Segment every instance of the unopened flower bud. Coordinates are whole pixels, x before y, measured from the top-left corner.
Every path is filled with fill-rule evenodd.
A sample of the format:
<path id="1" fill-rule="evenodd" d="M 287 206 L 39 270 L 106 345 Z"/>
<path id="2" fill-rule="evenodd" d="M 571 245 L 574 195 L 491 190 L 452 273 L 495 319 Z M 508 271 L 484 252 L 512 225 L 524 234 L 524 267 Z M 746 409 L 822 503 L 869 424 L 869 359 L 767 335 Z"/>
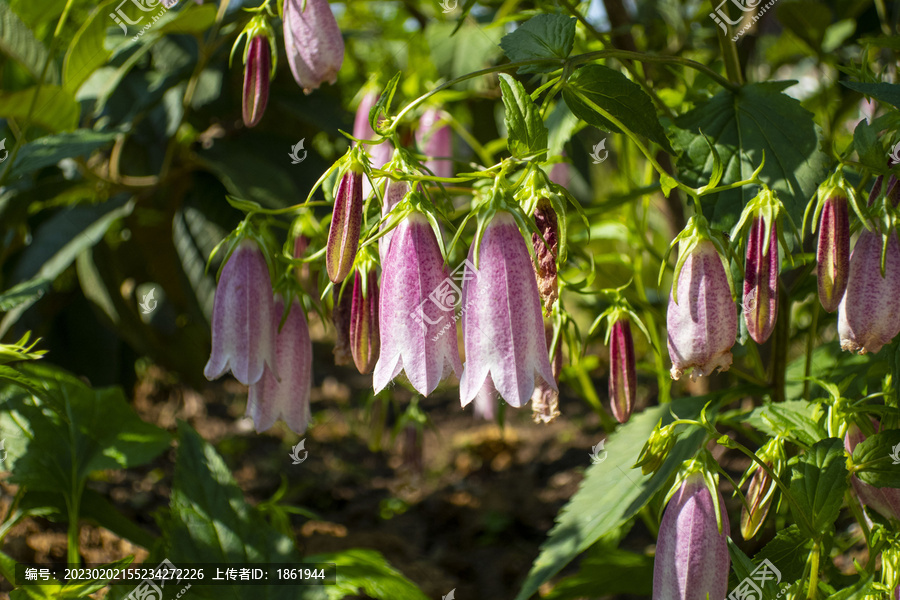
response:
<path id="1" fill-rule="evenodd" d="M 779 260 L 777 231 L 774 219 L 769 223 L 768 232 L 763 217 L 755 217 L 751 225 L 746 252 L 746 264 L 743 295 L 743 315 L 750 337 L 759 344 L 763 343 L 771 336 L 777 316 Z M 764 248 L 768 239 L 768 249 Z"/>
<path id="2" fill-rule="evenodd" d="M 633 410 L 636 396 L 636 378 L 634 345 L 631 330 L 630 322 L 626 317 L 618 320 L 613 324 L 610 340 L 610 367 L 609 390 L 610 403 L 614 417 L 621 423 L 627 422 Z"/>
<path id="3" fill-rule="evenodd" d="M 365 292 L 363 288 L 363 275 L 357 270 L 354 279 L 350 322 L 350 345 L 354 361 L 360 373 L 365 374 L 372 371 L 379 357 L 380 343 L 378 319 L 378 288 L 377 275 L 374 269 L 365 274 L 366 280 Z"/>
<path id="4" fill-rule="evenodd" d="M 358 164 L 354 164 L 343 176 L 338 188 L 326 247 L 326 268 L 330 280 L 335 283 L 340 283 L 346 278 L 352 268 L 359 246 L 363 207 L 362 184 L 363 173 Z"/>
<path id="5" fill-rule="evenodd" d="M 640 466 L 644 475 L 648 475 L 657 471 L 662 465 L 669 453 L 676 443 L 678 435 L 674 432 L 674 428 L 671 424 L 662 428 L 660 423 L 651 433 L 634 467 Z"/>
<path id="6" fill-rule="evenodd" d="M 818 295 L 822 306 L 828 312 L 833 312 L 838 309 L 847 287 L 850 259 L 850 239 L 848 199 L 841 195 L 834 195 L 824 200 L 819 227 L 819 233 L 817 253 L 817 267 Z"/>
<path id="7" fill-rule="evenodd" d="M 283 16 L 285 48 L 290 68 L 295 79 L 307 95 L 316 89 L 324 82 L 335 83 L 344 58 L 344 44 L 340 29 L 332 12 L 328 0 L 284 0 Z"/>
<path id="8" fill-rule="evenodd" d="M 269 83 L 271 71 L 271 51 L 268 38 L 264 35 L 257 35 L 250 40 L 246 63 L 243 90 L 243 121 L 246 127 L 253 127 L 259 123 L 266 109 L 269 93 Z"/>

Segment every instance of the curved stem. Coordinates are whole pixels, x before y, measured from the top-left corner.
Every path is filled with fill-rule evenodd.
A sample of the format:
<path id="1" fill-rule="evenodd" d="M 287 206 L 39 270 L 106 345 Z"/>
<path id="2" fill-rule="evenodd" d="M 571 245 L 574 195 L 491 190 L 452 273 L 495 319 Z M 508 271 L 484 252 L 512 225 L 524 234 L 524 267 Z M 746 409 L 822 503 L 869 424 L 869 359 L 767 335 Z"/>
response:
<path id="1" fill-rule="evenodd" d="M 730 81 L 706 65 L 693 60 L 677 56 L 667 56 L 653 55 L 623 50 L 603 50 L 588 53 L 569 58 L 567 62 L 573 65 L 580 64 L 601 58 L 614 58 L 627 59 L 642 62 L 656 62 L 676 64 L 702 72 L 728 90 L 733 92 L 738 90 L 740 86 Z"/>

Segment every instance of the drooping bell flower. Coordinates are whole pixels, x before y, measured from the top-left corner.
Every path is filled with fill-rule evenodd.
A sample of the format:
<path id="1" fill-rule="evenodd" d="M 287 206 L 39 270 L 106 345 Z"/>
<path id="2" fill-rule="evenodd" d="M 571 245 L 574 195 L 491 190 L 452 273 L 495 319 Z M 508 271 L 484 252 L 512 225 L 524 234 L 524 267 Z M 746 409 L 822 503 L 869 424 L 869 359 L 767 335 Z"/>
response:
<path id="1" fill-rule="evenodd" d="M 384 199 L 386 200 L 382 206 L 382 218 L 387 217 L 390 212 L 406 195 L 410 191 L 410 187 L 408 183 L 404 181 L 398 181 L 389 179 L 386 185 Z M 384 263 L 390 243 L 391 238 L 395 230 L 391 230 L 378 239 L 379 253 L 382 264 Z"/>
<path id="2" fill-rule="evenodd" d="M 888 237 L 884 277 L 881 272 L 881 259 L 883 240 L 881 232 L 863 230 L 851 254 L 847 289 L 839 308 L 838 327 L 842 349 L 864 354 L 868 352 L 876 353 L 900 332 L 900 245 L 895 231 L 891 231 Z"/>
<path id="3" fill-rule="evenodd" d="M 627 422 L 633 410 L 636 396 L 636 377 L 634 345 L 631 330 L 630 321 L 626 318 L 620 318 L 613 323 L 610 341 L 610 366 L 609 393 L 611 408 L 614 416 L 619 423 Z"/>
<path id="4" fill-rule="evenodd" d="M 344 58 L 344 44 L 340 30 L 327 0 L 285 0 L 283 11 L 285 50 L 290 67 L 295 80 L 305 93 L 309 94 L 324 82 L 335 83 Z"/>
<path id="5" fill-rule="evenodd" d="M 478 392 L 474 400 L 474 417 L 489 421 L 493 421 L 496 417 L 498 404 L 498 394 L 491 381 L 486 381 L 484 385 Z"/>
<path id="6" fill-rule="evenodd" d="M 476 274 L 465 282 L 463 290 L 463 332 L 466 360 L 460 382 L 460 395 L 462 406 L 467 406 L 489 378 L 503 399 L 513 407 L 520 407 L 529 401 L 537 384 L 541 379 L 554 390 L 558 390 L 549 361 L 537 285 L 527 247 L 513 216 L 505 211 L 498 211 L 484 229 L 480 248 Z M 475 245 L 469 251 L 469 263 L 475 264 Z"/>
<path id="7" fill-rule="evenodd" d="M 535 268 L 539 291 L 544 304 L 545 315 L 550 316 L 553 305 L 558 298 L 557 259 L 559 235 L 557 215 L 548 199 L 543 197 L 538 200 L 534 213 L 535 227 L 542 233 L 541 237 L 536 233 L 531 233 L 532 243 L 537 260 Z"/>
<path id="8" fill-rule="evenodd" d="M 743 315 L 750 337 L 759 344 L 764 343 L 770 336 L 774 328 L 777 316 L 778 300 L 779 261 L 777 231 L 774 219 L 767 224 L 762 217 L 755 217 L 751 225 L 747 246 L 745 275 L 743 293 Z"/>
<path id="9" fill-rule="evenodd" d="M 268 38 L 262 34 L 251 38 L 248 44 L 247 56 L 245 62 L 245 73 L 243 89 L 243 108 L 242 115 L 245 126 L 254 127 L 259 123 L 266 109 L 269 93 L 269 84 L 271 72 L 271 50 Z"/>
<path id="10" fill-rule="evenodd" d="M 652 600 L 706 600 L 710 598 L 724 599 L 728 591 L 728 577 L 730 570 L 730 561 L 726 538 L 730 529 L 727 514 L 721 509 L 722 532 L 718 528 L 715 503 L 701 473 L 695 473 L 688 476 L 667 505 L 660 526 L 654 562 L 653 591 Z M 716 490 L 720 507 L 724 506 L 721 496 Z"/>
<path id="11" fill-rule="evenodd" d="M 440 111 L 430 107 L 422 115 L 419 122 L 419 127 L 416 133 L 416 140 L 419 147 L 427 159 L 424 164 L 435 176 L 448 178 L 453 176 L 453 162 L 450 158 L 452 154 L 451 128 L 447 125 L 439 125 L 442 115 Z"/>
<path id="12" fill-rule="evenodd" d="M 340 283 L 346 278 L 352 268 L 359 246 L 359 240 L 362 220 L 363 204 L 362 186 L 363 172 L 358 163 L 353 162 L 341 179 L 335 199 L 334 208 L 328 236 L 326 251 L 326 269 L 330 280 L 335 283 Z"/>
<path id="13" fill-rule="evenodd" d="M 352 303 L 352 288 L 348 283 L 347 287 L 338 284 L 333 287 L 333 306 L 331 318 L 336 334 L 335 344 L 333 350 L 336 365 L 349 365 L 353 360 L 350 338 Z"/>
<path id="14" fill-rule="evenodd" d="M 848 201 L 846 197 L 836 195 L 826 200 L 823 206 L 819 228 L 819 234 L 817 252 L 817 272 L 818 294 L 822 306 L 828 313 L 837 310 L 847 288 L 850 258 L 850 238 Z"/>
<path id="15" fill-rule="evenodd" d="M 353 136 L 358 139 L 371 140 L 379 137 L 372 128 L 369 119 L 370 112 L 380 98 L 376 91 L 369 91 L 363 97 L 355 115 Z M 380 144 L 365 144 L 364 147 L 370 158 L 370 165 L 375 169 L 381 169 L 390 161 L 393 151 L 393 147 L 390 141 L 386 141 Z M 368 197 L 372 190 L 372 186 L 367 177 L 363 179 L 363 197 Z"/>
<path id="16" fill-rule="evenodd" d="M 547 382 L 539 379 L 532 395 L 532 418 L 535 423 L 547 424 L 552 422 L 562 413 L 558 410 L 559 398 L 558 384 L 560 374 L 562 370 L 562 340 L 558 340 L 551 363 L 551 369 L 557 389 L 552 388 Z M 552 348 L 554 333 L 553 327 L 548 324 L 545 327 L 545 337 L 548 348 Z"/>
<path id="17" fill-rule="evenodd" d="M 441 381 L 452 373 L 459 375 L 462 370 L 459 354 L 453 309 L 459 295 L 457 282 L 453 279 L 445 266 L 437 239 L 427 218 L 422 213 L 412 212 L 393 231 L 386 257 L 382 264 L 382 277 L 379 318 L 380 354 L 374 370 L 373 383 L 376 395 L 403 371 L 413 388 L 426 397 L 433 392 Z"/>
<path id="18" fill-rule="evenodd" d="M 239 243 L 224 266 L 216 289 L 212 320 L 212 349 L 210 358 L 203 373 L 210 380 L 218 379 L 229 369 L 238 381 L 246 385 L 254 384 L 262 378 L 265 365 L 277 372 L 274 359 L 275 329 L 272 324 L 274 311 L 273 292 L 268 267 L 259 246 L 248 238 Z"/>
<path id="19" fill-rule="evenodd" d="M 885 487 L 879 488 L 861 481 L 856 475 L 851 475 L 851 484 L 860 502 L 868 508 L 874 510 L 887 519 L 900 520 L 900 489 Z M 844 438 L 844 446 L 848 453 L 852 454 L 856 446 L 867 438 L 857 425 L 853 424 L 849 428 Z M 880 432 L 880 423 L 873 419 L 872 422 L 876 433 Z"/>
<path id="20" fill-rule="evenodd" d="M 685 370 L 693 368 L 691 378 L 712 374 L 717 368 L 726 371 L 732 363 L 731 349 L 736 340 L 737 326 L 737 309 L 732 297 L 724 267 L 714 244 L 707 239 L 701 239 L 689 252 L 677 280 L 677 303 L 671 291 L 667 314 L 668 349 L 673 365 L 671 371 L 672 378 L 678 380 Z"/>
<path id="21" fill-rule="evenodd" d="M 307 323 L 299 302 L 295 298 L 291 304 L 291 310 L 275 341 L 275 360 L 280 382 L 268 368 L 257 383 L 250 386 L 247 409 L 247 415 L 252 417 L 257 433 L 271 428 L 277 419 L 282 419 L 294 433 L 301 434 L 306 430 L 311 418 L 310 405 L 310 395 L 312 379 L 312 346 Z M 274 301 L 273 327 L 278 329 L 284 310 L 284 301 L 279 295 Z"/>
<path id="22" fill-rule="evenodd" d="M 354 277 L 350 323 L 350 345 L 354 362 L 357 368 L 361 374 L 367 374 L 373 370 L 378 359 L 380 346 L 379 325 L 379 311 L 377 273 L 373 268 L 364 275 L 357 271 Z"/>

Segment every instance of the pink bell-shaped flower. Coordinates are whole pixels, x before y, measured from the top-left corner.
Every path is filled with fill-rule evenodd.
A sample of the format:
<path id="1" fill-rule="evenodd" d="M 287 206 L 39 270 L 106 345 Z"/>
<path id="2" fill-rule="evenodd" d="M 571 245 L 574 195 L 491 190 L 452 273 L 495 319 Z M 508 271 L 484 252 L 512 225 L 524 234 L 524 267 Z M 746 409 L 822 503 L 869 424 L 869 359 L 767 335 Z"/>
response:
<path id="1" fill-rule="evenodd" d="M 216 289 L 212 320 L 212 349 L 210 358 L 203 373 L 210 381 L 219 378 L 230 369 L 237 380 L 246 385 L 251 385 L 262 379 L 264 367 L 275 368 L 274 355 L 275 329 L 273 325 L 274 308 L 272 287 L 267 264 L 257 244 L 249 240 L 243 240 L 237 246 L 224 266 Z"/>
<path id="2" fill-rule="evenodd" d="M 419 122 L 419 128 L 416 132 L 416 141 L 424 155 L 428 157 L 424 165 L 438 177 L 453 177 L 453 162 L 450 158 L 452 154 L 451 128 L 447 125 L 439 125 L 442 115 L 439 110 L 429 108 L 423 114 Z"/>
<path id="3" fill-rule="evenodd" d="M 413 212 L 393 231 L 387 255 L 382 265 L 382 280 L 379 311 L 380 353 L 373 375 L 374 390 L 377 394 L 404 370 L 411 385 L 420 393 L 427 396 L 452 372 L 458 376 L 462 369 L 458 348 L 453 309 L 459 294 L 457 284 L 449 275 L 434 233 L 427 218 L 421 213 Z"/>
<path id="4" fill-rule="evenodd" d="M 252 417 L 257 433 L 271 428 L 277 419 L 282 419 L 294 433 L 301 434 L 306 430 L 311 418 L 310 405 L 310 395 L 312 379 L 312 346 L 307 322 L 297 299 L 292 301 L 290 313 L 275 340 L 275 361 L 280 380 L 268 368 L 257 383 L 250 386 L 247 409 L 247 415 Z M 272 317 L 273 329 L 279 326 L 284 310 L 284 300 L 279 296 L 275 299 Z"/>
<path id="5" fill-rule="evenodd" d="M 730 367 L 732 360 L 731 349 L 736 340 L 737 324 L 737 311 L 722 262 L 714 244 L 708 240 L 700 240 L 687 257 L 678 278 L 678 303 L 671 292 L 667 314 L 668 348 L 673 365 L 671 371 L 672 378 L 678 380 L 685 370 L 692 368 L 691 378 L 711 374 L 719 367 L 723 372 Z"/>
<path id="6" fill-rule="evenodd" d="M 288 62 L 294 78 L 307 95 L 317 88 L 324 82 L 335 83 L 344 58 L 344 44 L 340 29 L 332 12 L 328 0 L 285 0 L 283 9 L 284 41 Z"/>
<path id="7" fill-rule="evenodd" d="M 695 473 L 688 476 L 667 505 L 660 526 L 655 555 L 652 600 L 690 600 L 725 599 L 727 591 L 730 561 L 726 538 L 730 529 L 727 515 L 723 509 L 721 513 L 722 533 L 718 529 L 715 503 L 701 473 Z M 719 507 L 724 506 L 721 494 L 717 491 Z"/>
<path id="8" fill-rule="evenodd" d="M 862 354 L 869 352 L 876 353 L 900 332 L 900 245 L 895 232 L 889 233 L 884 277 L 880 269 L 883 240 L 880 232 L 863 230 L 851 254 L 847 289 L 839 307 L 838 329 L 842 348 Z"/>
<path id="9" fill-rule="evenodd" d="M 405 196 L 410 191 L 410 187 L 408 183 L 404 181 L 389 180 L 386 185 L 385 191 L 384 202 L 382 206 L 382 218 L 387 217 L 390 212 Z M 380 261 L 383 264 L 386 258 L 391 238 L 396 230 L 391 230 L 378 239 Z"/>
<path id="10" fill-rule="evenodd" d="M 460 383 L 461 406 L 467 406 L 489 379 L 503 399 L 513 407 L 520 407 L 529 401 L 538 382 L 542 380 L 553 390 L 558 391 L 550 365 L 536 280 L 529 252 L 513 216 L 509 212 L 499 211 L 484 229 L 476 272 L 465 283 L 463 290 L 463 332 L 466 360 Z M 474 264 L 475 245 L 469 251 L 469 262 Z"/>

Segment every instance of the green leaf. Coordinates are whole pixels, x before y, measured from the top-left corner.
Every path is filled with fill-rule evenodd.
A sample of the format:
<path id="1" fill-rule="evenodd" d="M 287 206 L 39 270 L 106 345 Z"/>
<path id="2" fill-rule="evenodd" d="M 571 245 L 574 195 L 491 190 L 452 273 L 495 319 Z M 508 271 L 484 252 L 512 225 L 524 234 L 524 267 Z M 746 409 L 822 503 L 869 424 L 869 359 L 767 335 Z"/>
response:
<path id="1" fill-rule="evenodd" d="M 194 3 L 189 3 L 181 11 L 168 11 L 149 31 L 158 36 L 169 34 L 188 34 L 197 35 L 206 32 L 215 22 L 217 8 L 216 4 L 206 4 L 198 5 Z"/>
<path id="2" fill-rule="evenodd" d="M 813 54 L 820 52 L 828 27 L 833 23 L 833 16 L 828 6 L 811 0 L 797 0 L 793 2 L 781 3 L 776 7 L 778 20 L 783 26 L 808 45 Z"/>
<path id="3" fill-rule="evenodd" d="M 886 157 L 881 144 L 878 139 L 878 131 L 867 120 L 863 119 L 854 130 L 853 145 L 859 157 L 859 162 L 878 171 L 882 170 L 886 165 Z"/>
<path id="4" fill-rule="evenodd" d="M 13 11 L 5 0 L 0 0 L 0 52 L 12 58 L 26 68 L 35 80 L 40 81 L 43 70 L 48 58 L 48 52 L 43 45 Z M 51 60 L 44 79 L 45 83 L 54 84 L 58 83 L 59 75 L 55 64 Z"/>
<path id="5" fill-rule="evenodd" d="M 657 143 L 669 154 L 675 153 L 661 125 L 650 97 L 637 85 L 620 72 L 601 65 L 587 65 L 576 70 L 563 87 L 563 97 L 566 103 L 574 114 L 588 123 L 606 131 L 617 133 L 621 130 L 575 94 L 580 94 L 610 114 L 630 130 Z"/>
<path id="6" fill-rule="evenodd" d="M 732 562 L 732 573 L 730 580 L 729 588 L 736 587 L 749 578 L 756 585 L 762 583 L 763 597 L 776 598 L 780 596 L 778 589 L 789 584 L 782 583 L 784 578 L 777 564 L 772 563 L 764 565 L 762 559 L 758 562 L 752 561 L 737 545 L 729 536 L 727 542 L 729 552 Z M 762 571 L 765 575 L 761 577 L 759 571 Z M 756 577 L 753 572 L 757 572 Z"/>
<path id="7" fill-rule="evenodd" d="M 765 164 L 760 177 L 770 188 L 774 189 L 793 220 L 799 226 L 808 202 L 825 176 L 830 163 L 829 157 L 820 150 L 821 134 L 813 119 L 813 115 L 801 106 L 800 102 L 781 92 L 793 82 L 768 82 L 745 85 L 736 92 L 723 91 L 677 120 L 677 126 L 682 129 L 675 137 L 676 144 L 683 152 L 678 163 L 682 178 L 688 185 L 698 187 L 708 183 L 713 166 L 711 151 L 700 132 L 715 141 L 715 149 L 726 168 L 723 184 L 733 183 L 749 177 L 758 167 L 765 153 Z M 744 207 L 758 192 L 757 185 L 739 188 L 703 197 L 703 213 L 715 227 L 728 231 L 736 224 Z"/>
<path id="8" fill-rule="evenodd" d="M 775 565 L 781 573 L 783 582 L 791 583 L 801 578 L 806 564 L 806 559 L 812 546 L 812 541 L 802 533 L 797 525 L 793 524 L 786 529 L 780 529 L 772 540 L 754 556 L 754 562 L 758 564 L 767 559 Z"/>
<path id="9" fill-rule="evenodd" d="M 702 408 L 710 400 L 707 396 L 674 400 L 669 404 L 654 407 L 632 417 L 630 421 L 620 427 L 606 439 L 607 460 L 588 467 L 580 488 L 557 516 L 556 524 L 551 531 L 515 600 L 525 600 L 533 595 L 541 585 L 559 572 L 568 563 L 598 540 L 630 519 L 659 492 L 682 463 L 696 453 L 703 438 L 703 430 L 695 429 L 678 440 L 660 470 L 654 475 L 643 475 L 640 469 L 633 469 L 644 444 L 660 419 L 664 425 L 673 421 L 670 409 L 681 418 L 697 418 Z"/>
<path id="10" fill-rule="evenodd" d="M 0 92 L 0 118 L 25 120 L 29 117 L 31 123 L 39 125 L 53 132 L 74 130 L 77 125 L 80 113 L 80 106 L 71 93 L 56 85 L 43 85 L 36 94 L 37 86 L 14 92 Z"/>
<path id="11" fill-rule="evenodd" d="M 131 213 L 134 203 L 121 201 L 111 201 L 104 204 L 93 206 L 79 206 L 65 209 L 55 214 L 39 226 L 35 232 L 32 242 L 22 255 L 15 267 L 10 280 L 16 282 L 31 280 L 37 285 L 41 280 L 52 281 L 75 261 L 76 257 L 85 249 L 96 244 L 114 221 Z M 5 315 L 0 324 L 0 336 L 4 335 L 18 319 L 38 298 L 33 298 L 21 303 Z"/>
<path id="12" fill-rule="evenodd" d="M 534 157 L 539 161 L 545 159 L 548 142 L 548 131 L 541 118 L 540 112 L 534 102 L 520 83 L 507 74 L 500 74 L 500 83 L 505 111 L 505 120 L 508 137 L 508 146 L 511 153 L 514 157 L 522 159 Z"/>
<path id="13" fill-rule="evenodd" d="M 893 429 L 884 431 L 868 437 L 854 448 L 852 459 L 853 464 L 862 467 L 856 473 L 860 480 L 879 488 L 885 487 L 900 488 L 900 443 L 900 430 Z"/>
<path id="14" fill-rule="evenodd" d="M 846 588 L 828 596 L 826 600 L 866 600 L 871 597 L 870 595 L 874 590 L 873 585 L 874 577 L 874 573 L 861 580 L 853 586 Z"/>
<path id="15" fill-rule="evenodd" d="M 827 433 L 818 421 L 825 415 L 820 405 L 802 400 L 775 403 L 767 403 L 754 409 L 746 420 L 750 425 L 770 436 L 780 435 L 790 439 L 796 439 L 806 446 L 811 446 L 820 440 L 826 437 Z"/>
<path id="16" fill-rule="evenodd" d="M 837 519 L 844 493 L 848 486 L 844 450 L 842 440 L 835 438 L 828 438 L 818 442 L 801 456 L 791 461 L 791 472 L 790 491 L 797 504 L 790 503 L 792 513 L 801 531 L 812 539 L 821 540 Z"/>
<path id="17" fill-rule="evenodd" d="M 117 134 L 96 132 L 88 129 L 78 129 L 73 132 L 44 136 L 23 145 L 20 149 L 12 169 L 11 178 L 15 178 L 58 163 L 62 160 L 67 158 L 72 159 L 85 156 L 115 140 Z"/>
<path id="18" fill-rule="evenodd" d="M 603 544 L 596 544 L 580 562 L 578 574 L 562 579 L 549 594 L 542 596 L 542 600 L 576 600 L 581 598 L 596 597 L 600 592 L 604 595 L 621 594 L 631 594 L 649 597 L 652 591 L 653 569 L 653 557 L 616 548 L 611 548 Z"/>
<path id="19" fill-rule="evenodd" d="M 366 549 L 350 549 L 338 552 L 304 557 L 304 562 L 335 563 L 337 567 L 337 580 L 335 585 L 323 586 L 329 600 L 339 600 L 348 596 L 355 597 L 363 595 L 379 600 L 428 600 L 418 587 L 391 566 L 379 552 Z"/>
<path id="20" fill-rule="evenodd" d="M 106 63 L 112 52 L 105 47 L 106 31 L 112 22 L 108 14 L 108 9 L 116 0 L 107 0 L 102 2 L 93 10 L 74 36 L 67 49 L 63 64 L 63 86 L 69 93 L 74 95 L 85 81 L 100 67 Z"/>
<path id="21" fill-rule="evenodd" d="M 561 68 L 563 59 L 567 58 L 573 49 L 577 19 L 558 14 L 539 14 L 526 22 L 514 31 L 501 39 L 500 45 L 506 55 L 513 62 L 541 59 L 560 59 L 559 64 L 523 66 L 519 68 L 518 73 L 533 73 L 548 72 Z"/>
<path id="22" fill-rule="evenodd" d="M 891 104 L 896 108 L 900 109 L 900 84 L 895 84 L 882 82 L 878 83 L 866 83 L 854 81 L 842 81 L 839 82 L 846 87 L 875 99 L 883 103 Z"/>
<path id="23" fill-rule="evenodd" d="M 36 278 L 21 283 L 6 291 L 0 295 L 0 312 L 6 312 L 22 304 L 35 302 L 43 296 L 49 289 L 51 281 L 44 278 Z"/>

